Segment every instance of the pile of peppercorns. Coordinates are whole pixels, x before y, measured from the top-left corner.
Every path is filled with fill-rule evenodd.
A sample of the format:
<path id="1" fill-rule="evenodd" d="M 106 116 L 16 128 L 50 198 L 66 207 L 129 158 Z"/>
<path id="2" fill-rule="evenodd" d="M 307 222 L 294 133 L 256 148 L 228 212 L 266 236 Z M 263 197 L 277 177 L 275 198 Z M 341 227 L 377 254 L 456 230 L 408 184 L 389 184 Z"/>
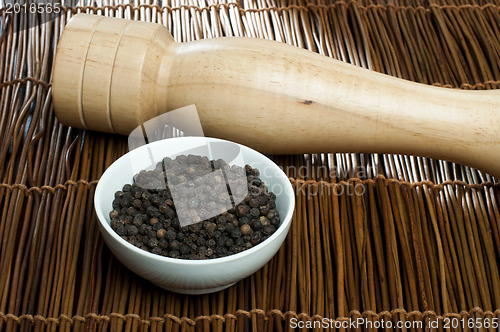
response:
<path id="1" fill-rule="evenodd" d="M 150 171 L 144 170 L 135 175 L 133 184 L 126 184 L 121 191 L 116 192 L 112 210 L 109 214 L 113 230 L 124 239 L 135 246 L 156 254 L 174 258 L 187 259 L 211 259 L 235 254 L 255 246 L 264 241 L 276 231 L 280 224 L 280 218 L 276 209 L 275 196 L 260 179 L 258 170 L 247 165 L 243 168 L 235 165 L 230 166 L 223 160 L 210 160 L 206 157 L 191 155 L 180 155 L 174 159 L 166 158 Z M 182 228 L 176 209 L 180 207 L 194 222 Z M 204 216 L 214 216 L 209 219 Z"/>

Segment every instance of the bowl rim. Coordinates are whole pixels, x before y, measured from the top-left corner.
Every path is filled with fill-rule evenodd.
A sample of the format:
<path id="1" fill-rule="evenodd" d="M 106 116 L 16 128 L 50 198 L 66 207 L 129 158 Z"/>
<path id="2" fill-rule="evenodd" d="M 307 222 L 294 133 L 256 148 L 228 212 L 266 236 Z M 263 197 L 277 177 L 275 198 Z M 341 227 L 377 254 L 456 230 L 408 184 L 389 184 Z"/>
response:
<path id="1" fill-rule="evenodd" d="M 112 236 L 121 245 L 139 255 L 146 255 L 146 257 L 167 263 L 179 264 L 186 266 L 194 265 L 198 266 L 203 265 L 211 265 L 229 262 L 240 259 L 258 252 L 274 241 L 284 232 L 288 232 L 292 219 L 295 206 L 295 196 L 293 188 L 289 179 L 280 167 L 265 155 L 256 150 L 239 143 L 221 139 L 209 137 L 194 137 L 180 137 L 164 139 L 146 144 L 128 152 L 113 162 L 104 172 L 98 182 L 95 190 L 94 199 L 94 208 L 101 230 Z M 129 154 L 138 154 L 141 149 L 146 149 L 154 145 L 173 144 L 177 141 L 182 140 L 199 140 L 201 139 L 210 142 L 225 142 L 234 144 L 258 154 L 271 164 L 271 166 L 277 170 L 278 177 L 283 185 L 289 188 L 284 188 L 281 194 L 289 196 L 289 203 L 286 207 L 286 212 L 285 216 L 280 216 L 281 221 L 280 225 L 274 233 L 264 241 L 255 246 L 238 253 L 222 257 L 202 260 L 198 259 L 185 259 L 168 257 L 155 254 L 137 247 L 122 238 L 113 230 L 107 221 L 104 212 L 104 208 L 100 202 L 101 192 L 102 192 L 101 179 L 115 171 L 127 159 Z"/>

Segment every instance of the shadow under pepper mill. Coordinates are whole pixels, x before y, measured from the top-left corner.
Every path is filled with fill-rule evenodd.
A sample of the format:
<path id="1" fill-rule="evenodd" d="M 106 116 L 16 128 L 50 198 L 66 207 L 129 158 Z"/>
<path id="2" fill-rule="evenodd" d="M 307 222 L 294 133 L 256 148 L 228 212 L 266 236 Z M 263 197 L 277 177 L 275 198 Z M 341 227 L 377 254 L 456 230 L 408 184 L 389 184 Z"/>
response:
<path id="1" fill-rule="evenodd" d="M 209 39 L 177 44 L 164 26 L 157 24 L 83 14 L 77 14 L 67 24 L 58 45 L 53 76 L 53 99 L 55 112 L 60 122 L 70 126 L 127 135 L 140 124 L 165 112 L 192 104 L 196 105 L 205 135 L 242 143 L 265 153 L 371 152 L 408 154 L 437 158 L 462 163 L 500 177 L 500 91 L 466 91 L 435 87 L 403 80 L 357 67 L 299 48 L 267 40 L 235 37 Z"/>

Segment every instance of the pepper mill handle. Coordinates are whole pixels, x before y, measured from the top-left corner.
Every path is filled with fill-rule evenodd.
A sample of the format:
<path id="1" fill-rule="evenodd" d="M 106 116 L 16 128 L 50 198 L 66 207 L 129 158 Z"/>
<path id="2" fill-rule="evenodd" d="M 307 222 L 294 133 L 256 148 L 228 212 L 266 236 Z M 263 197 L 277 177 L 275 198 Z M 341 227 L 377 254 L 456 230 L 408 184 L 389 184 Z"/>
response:
<path id="1" fill-rule="evenodd" d="M 170 110 L 192 104 L 196 104 L 205 135 L 236 141 L 266 153 L 368 152 L 409 154 L 448 160 L 475 167 L 496 176 L 500 176 L 500 94 L 496 91 L 465 91 L 435 87 L 403 80 L 357 67 L 305 50 L 273 41 L 247 38 L 216 38 L 177 44 L 163 25 L 83 14 L 73 16 L 66 27 L 58 45 L 53 76 L 53 97 L 55 113 L 61 123 L 75 127 L 122 134 L 128 134 L 140 124 Z"/>

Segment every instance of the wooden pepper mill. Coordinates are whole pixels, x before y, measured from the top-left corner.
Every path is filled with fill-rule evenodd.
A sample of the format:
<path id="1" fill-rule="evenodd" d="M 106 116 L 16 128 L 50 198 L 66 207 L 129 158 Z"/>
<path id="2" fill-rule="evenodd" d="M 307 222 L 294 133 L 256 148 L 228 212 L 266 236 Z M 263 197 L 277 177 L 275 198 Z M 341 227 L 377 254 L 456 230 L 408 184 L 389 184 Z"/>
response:
<path id="1" fill-rule="evenodd" d="M 267 40 L 246 38 L 218 38 L 177 44 L 164 26 L 157 24 L 83 14 L 77 14 L 66 26 L 57 49 L 53 79 L 53 98 L 55 112 L 60 122 L 70 126 L 127 135 L 140 124 L 162 113 L 188 105 L 196 104 L 205 134 L 242 143 L 265 153 L 371 152 L 411 154 L 454 161 L 478 168 L 495 176 L 500 177 L 500 94 L 496 91 L 465 91 L 435 87 L 411 82 L 356 67 L 306 50 Z"/>

